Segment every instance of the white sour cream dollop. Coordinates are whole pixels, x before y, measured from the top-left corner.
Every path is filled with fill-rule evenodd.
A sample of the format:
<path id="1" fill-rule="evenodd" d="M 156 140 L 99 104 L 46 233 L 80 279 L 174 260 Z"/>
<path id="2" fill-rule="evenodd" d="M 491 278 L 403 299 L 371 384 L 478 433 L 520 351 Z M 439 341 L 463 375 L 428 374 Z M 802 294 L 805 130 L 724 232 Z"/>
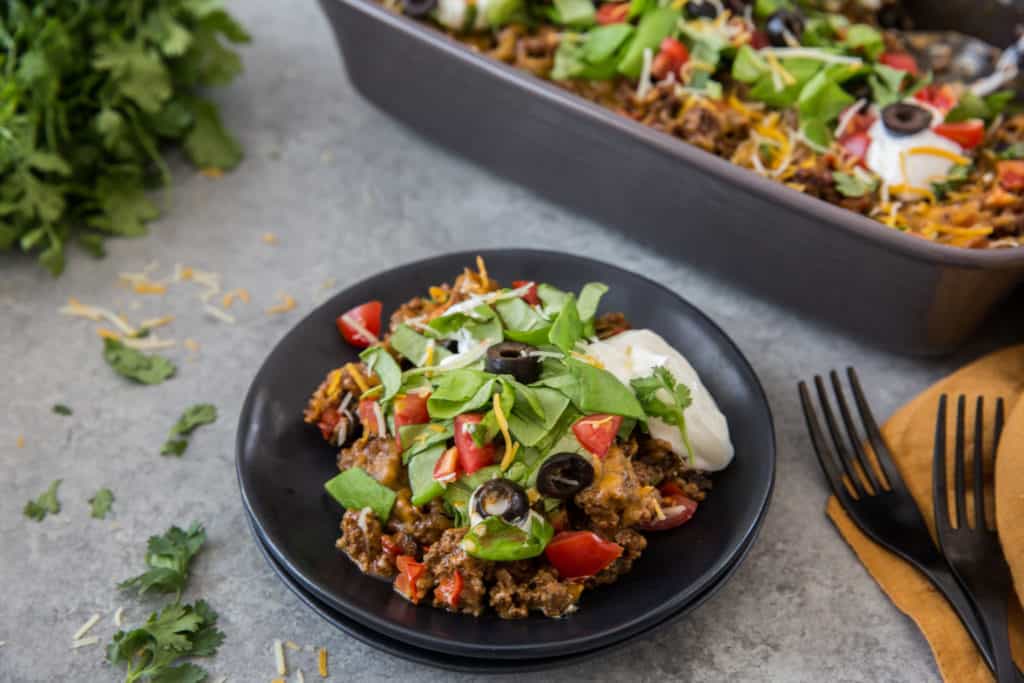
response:
<path id="1" fill-rule="evenodd" d="M 909 150 L 916 147 L 927 147 L 941 149 L 955 155 L 963 155 L 963 150 L 958 144 L 947 138 L 940 136 L 930 129 L 926 129 L 912 135 L 894 136 L 886 128 L 880 118 L 871 127 L 868 132 L 872 142 L 867 150 L 866 161 L 868 167 L 888 185 L 907 185 L 918 188 L 929 188 L 932 181 L 944 178 L 955 164 L 953 160 L 943 156 L 925 153 L 909 154 Z M 901 155 L 906 160 L 901 163 Z M 906 173 L 904 178 L 904 164 Z"/>
<path id="2" fill-rule="evenodd" d="M 689 388 L 693 403 L 684 411 L 689 437 L 694 450 L 696 467 L 709 471 L 717 471 L 725 468 L 732 460 L 734 451 L 725 417 L 689 362 L 659 335 L 648 329 L 626 331 L 606 340 L 588 344 L 587 353 L 601 362 L 607 370 L 628 386 L 631 379 L 649 376 L 654 368 L 664 365 L 676 380 Z M 651 418 L 648 423 L 652 436 L 670 443 L 674 452 L 685 458 L 686 450 L 678 428 L 657 418 Z M 662 390 L 664 400 L 670 400 L 669 396 Z"/>

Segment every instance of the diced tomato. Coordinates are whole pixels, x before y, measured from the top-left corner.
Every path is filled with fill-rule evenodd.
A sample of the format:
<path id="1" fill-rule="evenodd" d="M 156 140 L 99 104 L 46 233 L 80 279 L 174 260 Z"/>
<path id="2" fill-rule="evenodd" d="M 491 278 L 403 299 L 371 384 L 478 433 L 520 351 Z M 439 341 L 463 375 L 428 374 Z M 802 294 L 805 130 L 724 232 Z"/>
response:
<path id="1" fill-rule="evenodd" d="M 460 573 L 456 570 L 451 576 L 441 580 L 435 590 L 435 597 L 451 609 L 458 609 L 460 598 L 464 584 L 464 580 Z"/>
<path id="2" fill-rule="evenodd" d="M 917 76 L 919 72 L 917 63 L 913 56 L 905 52 L 885 52 L 879 57 L 879 62 L 891 68 L 907 72 L 913 76 Z"/>
<path id="3" fill-rule="evenodd" d="M 375 435 L 379 435 L 383 432 L 379 422 L 377 406 L 377 402 L 372 400 L 360 400 L 358 406 L 357 412 L 364 429 L 368 434 Z"/>
<path id="4" fill-rule="evenodd" d="M 665 37 L 660 45 L 660 49 L 651 66 L 651 75 L 656 80 L 660 80 L 666 77 L 670 73 L 676 73 L 689 60 L 689 52 L 685 45 L 675 38 Z"/>
<path id="5" fill-rule="evenodd" d="M 400 573 L 396 577 L 394 583 L 395 590 L 415 604 L 423 598 L 416 585 L 417 580 L 422 576 L 426 569 L 424 564 L 416 561 L 412 556 L 400 555 L 395 562 Z"/>
<path id="6" fill-rule="evenodd" d="M 401 554 L 401 549 L 393 540 L 389 535 L 381 535 L 381 541 L 383 550 L 387 553 L 396 556 Z"/>
<path id="7" fill-rule="evenodd" d="M 622 555 L 623 549 L 619 544 L 604 539 L 590 531 L 564 531 L 555 535 L 545 549 L 545 556 L 557 570 L 562 578 L 576 578 L 592 576 L 598 573 Z"/>
<path id="8" fill-rule="evenodd" d="M 1005 189 L 1011 191 L 1019 191 L 1024 190 L 1024 161 L 1020 160 L 1004 160 L 997 163 L 997 175 L 1000 185 Z"/>
<path id="9" fill-rule="evenodd" d="M 470 425 L 478 425 L 482 420 L 484 415 L 477 413 L 466 413 L 456 417 L 454 427 L 455 441 L 461 467 L 466 474 L 471 474 L 484 467 L 492 464 L 495 458 L 496 450 L 493 444 L 481 446 L 474 441 Z"/>
<path id="10" fill-rule="evenodd" d="M 531 305 L 538 305 L 541 303 L 539 297 L 536 282 L 521 280 L 516 280 L 512 282 L 514 289 L 530 286 L 526 293 L 521 297 L 525 302 Z"/>
<path id="11" fill-rule="evenodd" d="M 690 520 L 696 511 L 698 503 L 685 495 L 679 486 L 674 482 L 667 482 L 658 487 L 662 497 L 661 508 L 665 517 L 640 526 L 643 530 L 652 531 L 668 530 L 679 526 Z"/>
<path id="12" fill-rule="evenodd" d="M 629 2 L 622 2 L 620 3 L 605 3 L 600 6 L 596 13 L 596 22 L 601 25 L 607 25 L 626 22 L 628 16 L 630 4 Z"/>
<path id="13" fill-rule="evenodd" d="M 934 127 L 935 133 L 955 142 L 965 149 L 971 149 L 977 146 L 982 142 L 985 132 L 985 123 L 980 119 L 970 119 L 965 121 L 950 123 L 942 123 Z"/>
<path id="14" fill-rule="evenodd" d="M 600 458 L 604 457 L 615 438 L 622 423 L 622 417 L 603 414 L 594 414 L 582 418 L 576 421 L 572 427 L 573 432 L 580 444 L 590 452 Z"/>
<path id="15" fill-rule="evenodd" d="M 330 407 L 323 412 L 317 425 L 321 431 L 322 435 L 325 440 L 331 441 L 333 437 L 336 428 L 341 419 L 341 415 L 332 407 Z"/>
<path id="16" fill-rule="evenodd" d="M 871 137 L 865 132 L 857 132 L 850 134 L 845 134 L 840 138 L 839 143 L 843 150 L 861 165 L 864 165 L 868 149 L 871 143 Z"/>
<path id="17" fill-rule="evenodd" d="M 429 423 L 430 418 L 427 408 L 427 401 L 430 393 L 410 393 L 397 398 L 394 404 L 395 408 L 394 417 L 396 436 L 399 448 L 402 448 L 399 428 L 404 426 Z"/>
<path id="18" fill-rule="evenodd" d="M 369 301 L 348 311 L 337 318 L 336 323 L 338 329 L 342 336 L 349 344 L 358 348 L 365 348 L 377 342 L 381 327 L 382 303 L 378 301 Z"/>
<path id="19" fill-rule="evenodd" d="M 866 133 L 876 121 L 876 117 L 863 108 L 860 111 L 850 116 L 842 132 L 842 136 L 846 136 L 858 133 Z M 839 118 L 842 119 L 846 117 L 851 107 L 858 106 L 853 104 L 843 110 Z"/>
<path id="20" fill-rule="evenodd" d="M 958 101 L 958 97 L 952 87 L 947 84 L 932 84 L 923 88 L 914 94 L 914 98 L 931 106 L 945 113 L 947 113 L 955 107 Z"/>
<path id="21" fill-rule="evenodd" d="M 459 453 L 457 448 L 448 448 L 442 455 L 435 464 L 432 475 L 434 480 L 446 484 L 451 483 L 457 480 L 459 473 Z"/>
<path id="22" fill-rule="evenodd" d="M 770 41 L 767 34 L 764 30 L 758 29 L 752 32 L 750 39 L 750 46 L 757 51 L 770 45 Z"/>

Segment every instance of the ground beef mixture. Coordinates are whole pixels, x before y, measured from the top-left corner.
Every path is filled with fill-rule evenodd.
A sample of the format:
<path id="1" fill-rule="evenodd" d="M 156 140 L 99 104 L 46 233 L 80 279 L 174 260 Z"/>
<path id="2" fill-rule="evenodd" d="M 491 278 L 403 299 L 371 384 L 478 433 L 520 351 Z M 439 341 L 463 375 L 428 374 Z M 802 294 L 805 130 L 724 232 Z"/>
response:
<path id="1" fill-rule="evenodd" d="M 539 611 L 548 617 L 561 617 L 573 611 L 585 586 L 580 582 L 568 580 L 560 580 L 555 570 L 542 564 L 536 569 L 533 563 L 516 563 L 510 566 L 500 566 L 495 572 L 496 581 L 490 592 L 490 604 L 502 618 L 513 619 L 526 618 L 531 611 Z"/>
<path id="2" fill-rule="evenodd" d="M 364 436 L 358 440 L 350 447 L 342 448 L 338 455 L 337 462 L 339 470 L 343 471 L 352 467 L 360 467 L 382 484 L 392 486 L 398 483 L 403 475 L 403 469 L 401 459 L 401 450 L 393 437 Z"/>

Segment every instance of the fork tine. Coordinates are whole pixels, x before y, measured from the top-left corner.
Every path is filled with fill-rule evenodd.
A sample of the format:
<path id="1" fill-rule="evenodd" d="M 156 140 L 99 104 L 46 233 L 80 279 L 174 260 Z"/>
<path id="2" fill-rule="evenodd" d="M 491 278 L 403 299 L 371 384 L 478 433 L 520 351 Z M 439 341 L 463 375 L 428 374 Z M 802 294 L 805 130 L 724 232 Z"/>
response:
<path id="1" fill-rule="evenodd" d="M 852 449 L 875 494 L 881 493 L 883 489 L 880 485 L 875 475 L 875 469 L 871 466 L 861 444 L 861 440 L 858 434 L 849 410 L 847 404 L 844 391 L 840 382 L 838 374 L 834 370 L 830 372 L 831 382 Z"/>
<path id="2" fill-rule="evenodd" d="M 941 532 L 952 531 L 949 517 L 946 464 L 946 433 L 947 411 L 947 397 L 944 393 L 940 398 L 936 422 L 935 437 L 933 457 L 933 500 L 937 530 Z"/>
<path id="3" fill-rule="evenodd" d="M 844 444 L 841 433 L 836 423 L 822 378 L 816 375 L 814 379 L 822 410 L 828 428 L 839 460 L 845 472 L 851 483 L 858 498 L 866 496 L 867 492 L 853 464 L 852 459 Z"/>
<path id="4" fill-rule="evenodd" d="M 1004 401 L 1001 397 L 997 399 L 995 421 L 993 444 L 993 459 L 998 448 L 1004 424 Z"/>
<path id="5" fill-rule="evenodd" d="M 849 499 L 848 492 L 843 482 L 842 474 L 836 465 L 834 456 L 828 446 L 821 429 L 811 397 L 805 382 L 800 382 L 798 386 L 803 410 L 815 453 L 824 473 L 836 495 L 845 500 Z"/>
<path id="6" fill-rule="evenodd" d="M 973 485 L 974 499 L 974 528 L 978 530 L 985 530 L 987 526 L 985 507 L 984 462 L 983 440 L 984 436 L 984 402 L 982 396 L 978 396 L 976 402 L 975 417 L 973 465 L 974 477 Z"/>
<path id="7" fill-rule="evenodd" d="M 879 429 L 872 412 L 866 400 L 857 375 L 853 367 L 848 367 L 847 372 L 859 413 L 877 460 L 882 468 L 890 490 L 907 490 L 895 464 L 893 457 Z"/>
<path id="8" fill-rule="evenodd" d="M 956 426 L 954 455 L 954 495 L 956 515 L 956 525 L 958 529 L 964 529 L 968 527 L 966 515 L 964 471 L 965 431 L 965 395 L 959 395 L 957 402 Z"/>

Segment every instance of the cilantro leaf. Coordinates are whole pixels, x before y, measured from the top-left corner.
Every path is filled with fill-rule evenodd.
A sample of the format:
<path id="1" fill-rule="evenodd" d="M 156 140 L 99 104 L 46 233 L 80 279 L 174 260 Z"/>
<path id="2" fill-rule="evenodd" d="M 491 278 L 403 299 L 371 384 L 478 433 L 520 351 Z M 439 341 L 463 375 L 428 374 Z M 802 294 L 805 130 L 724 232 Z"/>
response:
<path id="1" fill-rule="evenodd" d="M 215 105 L 208 101 L 196 98 L 193 103 L 192 110 L 194 123 L 192 129 L 186 137 L 184 143 L 185 151 L 194 164 L 201 168 L 215 168 L 225 170 L 231 170 L 241 162 L 243 154 L 241 147 L 237 141 L 224 127 Z"/>
<path id="2" fill-rule="evenodd" d="M 114 500 L 113 492 L 108 488 L 101 488 L 96 493 L 88 502 L 91 504 L 91 517 L 104 520 Z"/>
<path id="3" fill-rule="evenodd" d="M 65 416 L 69 416 L 73 414 L 72 409 L 66 405 L 62 404 L 55 404 L 52 408 L 52 412 L 59 415 Z"/>
<path id="4" fill-rule="evenodd" d="M 998 152 L 997 156 L 1001 159 L 1008 160 L 1015 160 L 1024 158 L 1024 142 L 1016 142 L 1009 145 L 1004 149 Z"/>
<path id="5" fill-rule="evenodd" d="M 836 171 L 832 175 L 837 191 L 844 196 L 853 198 L 860 197 L 873 192 L 877 189 L 878 185 L 877 179 L 863 176 L 856 173 L 849 174 Z"/>
<path id="6" fill-rule="evenodd" d="M 188 578 L 188 570 L 191 562 L 206 540 L 205 530 L 201 524 L 193 523 L 187 532 L 173 525 L 164 535 L 149 537 L 145 561 L 149 571 L 119 583 L 119 588 L 126 590 L 137 589 L 140 596 L 151 590 L 161 593 L 176 592 L 180 597 Z"/>
<path id="7" fill-rule="evenodd" d="M 50 485 L 47 490 L 34 500 L 27 502 L 23 511 L 25 516 L 36 521 L 41 521 L 45 518 L 47 514 L 58 514 L 61 508 L 60 503 L 57 497 L 57 491 L 62 481 L 61 479 L 56 479 Z"/>
<path id="8" fill-rule="evenodd" d="M 693 401 L 687 386 L 677 382 L 671 372 L 664 366 L 655 367 L 650 376 L 631 380 L 631 385 L 645 413 L 650 417 L 656 417 L 676 426 L 680 431 L 691 465 L 694 460 L 694 452 L 688 436 L 684 411 Z"/>
<path id="9" fill-rule="evenodd" d="M 167 358 L 154 354 L 148 355 L 126 346 L 119 340 L 107 338 L 104 341 L 104 357 L 108 364 L 118 373 L 139 383 L 151 385 L 161 383 L 175 374 L 176 366 Z"/>
<path id="10" fill-rule="evenodd" d="M 964 184 L 968 180 L 973 168 L 973 164 L 959 164 L 952 167 L 947 174 L 945 178 L 932 182 L 932 190 L 938 200 L 944 199 L 949 192 Z"/>
<path id="11" fill-rule="evenodd" d="M 216 626 L 217 615 L 205 602 L 200 601 L 192 605 L 170 604 L 158 612 L 153 612 L 141 626 L 129 631 L 117 631 L 107 649 L 107 661 L 116 666 L 125 666 L 127 683 L 146 680 L 152 683 L 201 683 L 207 679 L 207 671 L 191 662 L 181 662 L 184 658 L 210 656 L 216 653 L 225 636 Z"/>
<path id="12" fill-rule="evenodd" d="M 951 123 L 964 121 L 975 118 L 981 119 L 988 122 L 1004 111 L 1016 94 L 1009 90 L 996 92 L 984 97 L 978 96 L 967 89 L 961 96 L 957 104 L 947 115 L 945 121 Z"/>
<path id="13" fill-rule="evenodd" d="M 215 406 L 211 404 L 195 404 L 184 411 L 170 431 L 168 439 L 162 447 L 161 455 L 174 455 L 179 456 L 184 453 L 188 445 L 188 439 L 178 437 L 189 437 L 194 430 L 200 426 L 212 423 L 217 419 L 217 411 Z"/>

